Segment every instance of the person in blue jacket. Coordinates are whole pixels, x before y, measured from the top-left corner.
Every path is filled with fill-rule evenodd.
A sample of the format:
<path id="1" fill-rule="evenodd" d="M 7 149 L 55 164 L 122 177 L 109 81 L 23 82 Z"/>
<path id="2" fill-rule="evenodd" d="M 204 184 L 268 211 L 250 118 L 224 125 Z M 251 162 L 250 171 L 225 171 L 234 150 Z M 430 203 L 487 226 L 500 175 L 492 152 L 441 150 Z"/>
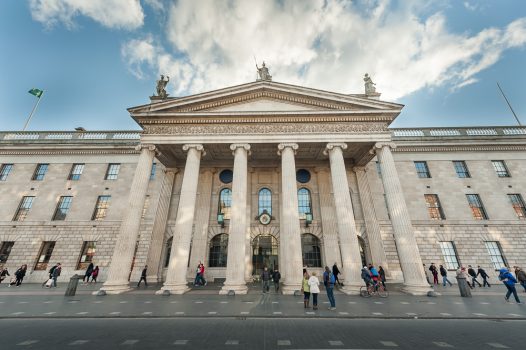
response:
<path id="1" fill-rule="evenodd" d="M 508 290 L 505 297 L 505 300 L 508 301 L 511 294 L 513 294 L 516 301 L 519 305 L 521 303 L 520 299 L 518 297 L 517 292 L 515 287 L 515 283 L 517 283 L 517 281 L 513 275 L 514 274 L 511 274 L 507 268 L 500 268 L 499 280 L 501 280 Z"/>

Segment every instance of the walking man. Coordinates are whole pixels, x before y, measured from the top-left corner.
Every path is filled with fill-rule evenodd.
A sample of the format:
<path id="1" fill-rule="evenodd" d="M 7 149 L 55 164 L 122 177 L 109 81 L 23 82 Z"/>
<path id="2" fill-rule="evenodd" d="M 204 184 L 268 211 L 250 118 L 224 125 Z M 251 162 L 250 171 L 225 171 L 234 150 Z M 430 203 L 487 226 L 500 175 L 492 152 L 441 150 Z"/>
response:
<path id="1" fill-rule="evenodd" d="M 477 277 L 477 275 L 475 271 L 471 265 L 468 265 L 468 273 L 472 280 L 472 284 L 473 288 L 475 287 L 475 283 L 478 284 L 479 287 L 483 287 L 482 286 L 478 281 L 476 277 Z"/>
<path id="2" fill-rule="evenodd" d="M 57 264 L 53 270 L 52 272 L 53 286 L 54 287 L 56 288 L 57 286 L 57 278 L 60 276 L 61 272 L 61 263 L 57 263 Z"/>
<path id="3" fill-rule="evenodd" d="M 484 269 L 483 269 L 479 266 L 478 265 L 477 276 L 479 276 L 480 275 L 483 279 L 483 285 L 485 288 L 486 284 L 488 287 L 492 287 L 491 286 L 487 280 L 489 277 L 489 276 Z"/>
<path id="4" fill-rule="evenodd" d="M 508 303 L 510 295 L 513 294 L 516 301 L 519 305 L 521 303 L 520 299 L 518 297 L 517 292 L 515 286 L 515 284 L 517 281 L 513 275 L 509 272 L 507 268 L 501 268 L 500 271 L 499 278 L 504 284 L 508 290 L 506 294 L 505 299 Z"/>
<path id="5" fill-rule="evenodd" d="M 262 283 L 263 293 L 265 293 L 269 292 L 270 275 L 270 274 L 267 267 L 264 267 L 264 269 L 261 276 Z"/>
<path id="6" fill-rule="evenodd" d="M 447 282 L 450 286 L 452 286 L 452 283 L 448 280 L 447 275 L 447 270 L 442 266 L 444 265 L 439 265 L 440 275 L 441 273 L 443 285 L 445 287 Z"/>
<path id="7" fill-rule="evenodd" d="M 325 286 L 328 298 L 330 303 L 329 310 L 336 310 L 335 304 L 334 291 L 334 287 L 336 280 L 334 275 L 331 271 L 328 266 L 325 266 L 325 271 L 323 275 L 324 286 Z"/>
<path id="8" fill-rule="evenodd" d="M 274 284 L 276 293 L 277 292 L 279 291 L 279 287 L 281 276 L 281 275 L 278 269 L 276 268 L 275 267 L 274 272 L 272 277 Z"/>
<path id="9" fill-rule="evenodd" d="M 337 266 L 337 263 L 335 262 L 332 268 L 332 272 L 338 285 L 342 286 L 343 285 L 339 280 L 338 276 L 340 273 L 340 271 Z"/>
<path id="10" fill-rule="evenodd" d="M 144 283 L 146 287 L 148 286 L 146 278 L 147 272 L 147 266 L 146 264 L 143 270 L 142 269 L 141 277 L 137 285 L 137 287 L 140 287 L 141 282 L 144 280 Z"/>

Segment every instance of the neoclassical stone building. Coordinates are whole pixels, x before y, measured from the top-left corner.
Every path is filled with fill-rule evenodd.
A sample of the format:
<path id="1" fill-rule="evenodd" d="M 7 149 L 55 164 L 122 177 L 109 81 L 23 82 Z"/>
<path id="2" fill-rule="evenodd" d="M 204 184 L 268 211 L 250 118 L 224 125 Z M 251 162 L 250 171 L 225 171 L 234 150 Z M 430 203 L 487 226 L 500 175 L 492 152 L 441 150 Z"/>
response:
<path id="1" fill-rule="evenodd" d="M 402 282 L 407 293 L 423 294 L 430 290 L 421 264 L 442 264 L 452 271 L 460 265 L 480 265 L 491 271 L 501 266 L 525 265 L 525 210 L 526 128 L 516 127 L 413 129 L 388 129 L 404 106 L 382 101 L 374 89 L 366 94 L 346 95 L 264 80 L 180 98 L 152 98 L 152 103 L 128 109 L 143 131 L 8 132 L 0 133 L 0 263 L 11 271 L 25 262 L 29 269 L 28 281 L 41 282 L 51 264 L 61 261 L 65 276 L 80 272 L 92 261 L 101 268 L 102 289 L 109 293 L 125 292 L 147 263 L 149 278 L 163 283 L 159 293 L 185 293 L 200 260 L 206 265 L 206 278 L 225 282 L 221 292 L 246 293 L 248 281 L 261 273 L 262 267 L 279 268 L 283 277 L 283 293 L 290 294 L 300 288 L 302 265 L 318 271 L 336 262 L 342 271 L 346 293 L 355 293 L 361 284 L 360 267 L 369 262 L 383 266 L 391 280 Z"/>

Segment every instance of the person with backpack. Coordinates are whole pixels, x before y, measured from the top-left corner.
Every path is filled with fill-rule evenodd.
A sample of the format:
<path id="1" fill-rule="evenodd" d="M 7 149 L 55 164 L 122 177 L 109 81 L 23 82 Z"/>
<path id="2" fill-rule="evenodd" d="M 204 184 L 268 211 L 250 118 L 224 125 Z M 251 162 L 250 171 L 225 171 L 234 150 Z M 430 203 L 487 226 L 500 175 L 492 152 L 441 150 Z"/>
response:
<path id="1" fill-rule="evenodd" d="M 329 310 L 336 310 L 335 304 L 334 291 L 334 286 L 336 282 L 335 276 L 334 275 L 331 271 L 328 266 L 325 266 L 325 271 L 323 275 L 323 282 L 326 289 L 327 296 L 329 300 L 330 303 Z"/>
<path id="2" fill-rule="evenodd" d="M 507 268 L 501 268 L 500 270 L 499 279 L 506 287 L 508 291 L 507 292 L 505 298 L 506 301 L 509 302 L 509 298 L 511 294 L 513 294 L 516 302 L 521 305 L 521 302 L 517 294 L 516 288 L 515 287 L 515 283 L 517 283 L 517 281 L 513 275 L 511 274 Z"/>
<path id="3" fill-rule="evenodd" d="M 479 266 L 478 265 L 477 275 L 475 276 L 479 276 L 480 275 L 483 279 L 483 286 L 484 288 L 487 284 L 488 287 L 492 287 L 491 286 L 487 280 L 489 277 L 489 276 L 484 269 L 483 269 Z"/>
<path id="4" fill-rule="evenodd" d="M 371 278 L 373 284 L 376 292 L 378 289 L 379 274 L 375 267 L 371 264 L 369 264 L 369 271 Z"/>
<path id="5" fill-rule="evenodd" d="M 439 265 L 439 267 L 440 273 L 442 277 L 442 281 L 443 287 L 445 287 L 447 282 L 451 287 L 452 285 L 452 284 L 447 277 L 447 270 L 442 266 L 444 265 Z"/>

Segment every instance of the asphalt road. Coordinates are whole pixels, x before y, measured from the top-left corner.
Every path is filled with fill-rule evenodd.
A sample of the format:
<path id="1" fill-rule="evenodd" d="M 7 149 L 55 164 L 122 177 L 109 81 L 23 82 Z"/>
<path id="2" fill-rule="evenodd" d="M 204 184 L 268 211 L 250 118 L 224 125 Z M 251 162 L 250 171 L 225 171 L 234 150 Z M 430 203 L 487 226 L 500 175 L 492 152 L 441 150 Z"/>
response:
<path id="1" fill-rule="evenodd" d="M 509 349 L 525 349 L 526 339 L 526 321 L 462 320 L 376 320 L 372 319 L 352 320 L 330 319 L 246 319 L 241 317 L 237 319 L 212 318 L 164 319 L 10 319 L 0 320 L 1 339 L 0 344 L 1 349 L 127 349 L 312 349 Z"/>

